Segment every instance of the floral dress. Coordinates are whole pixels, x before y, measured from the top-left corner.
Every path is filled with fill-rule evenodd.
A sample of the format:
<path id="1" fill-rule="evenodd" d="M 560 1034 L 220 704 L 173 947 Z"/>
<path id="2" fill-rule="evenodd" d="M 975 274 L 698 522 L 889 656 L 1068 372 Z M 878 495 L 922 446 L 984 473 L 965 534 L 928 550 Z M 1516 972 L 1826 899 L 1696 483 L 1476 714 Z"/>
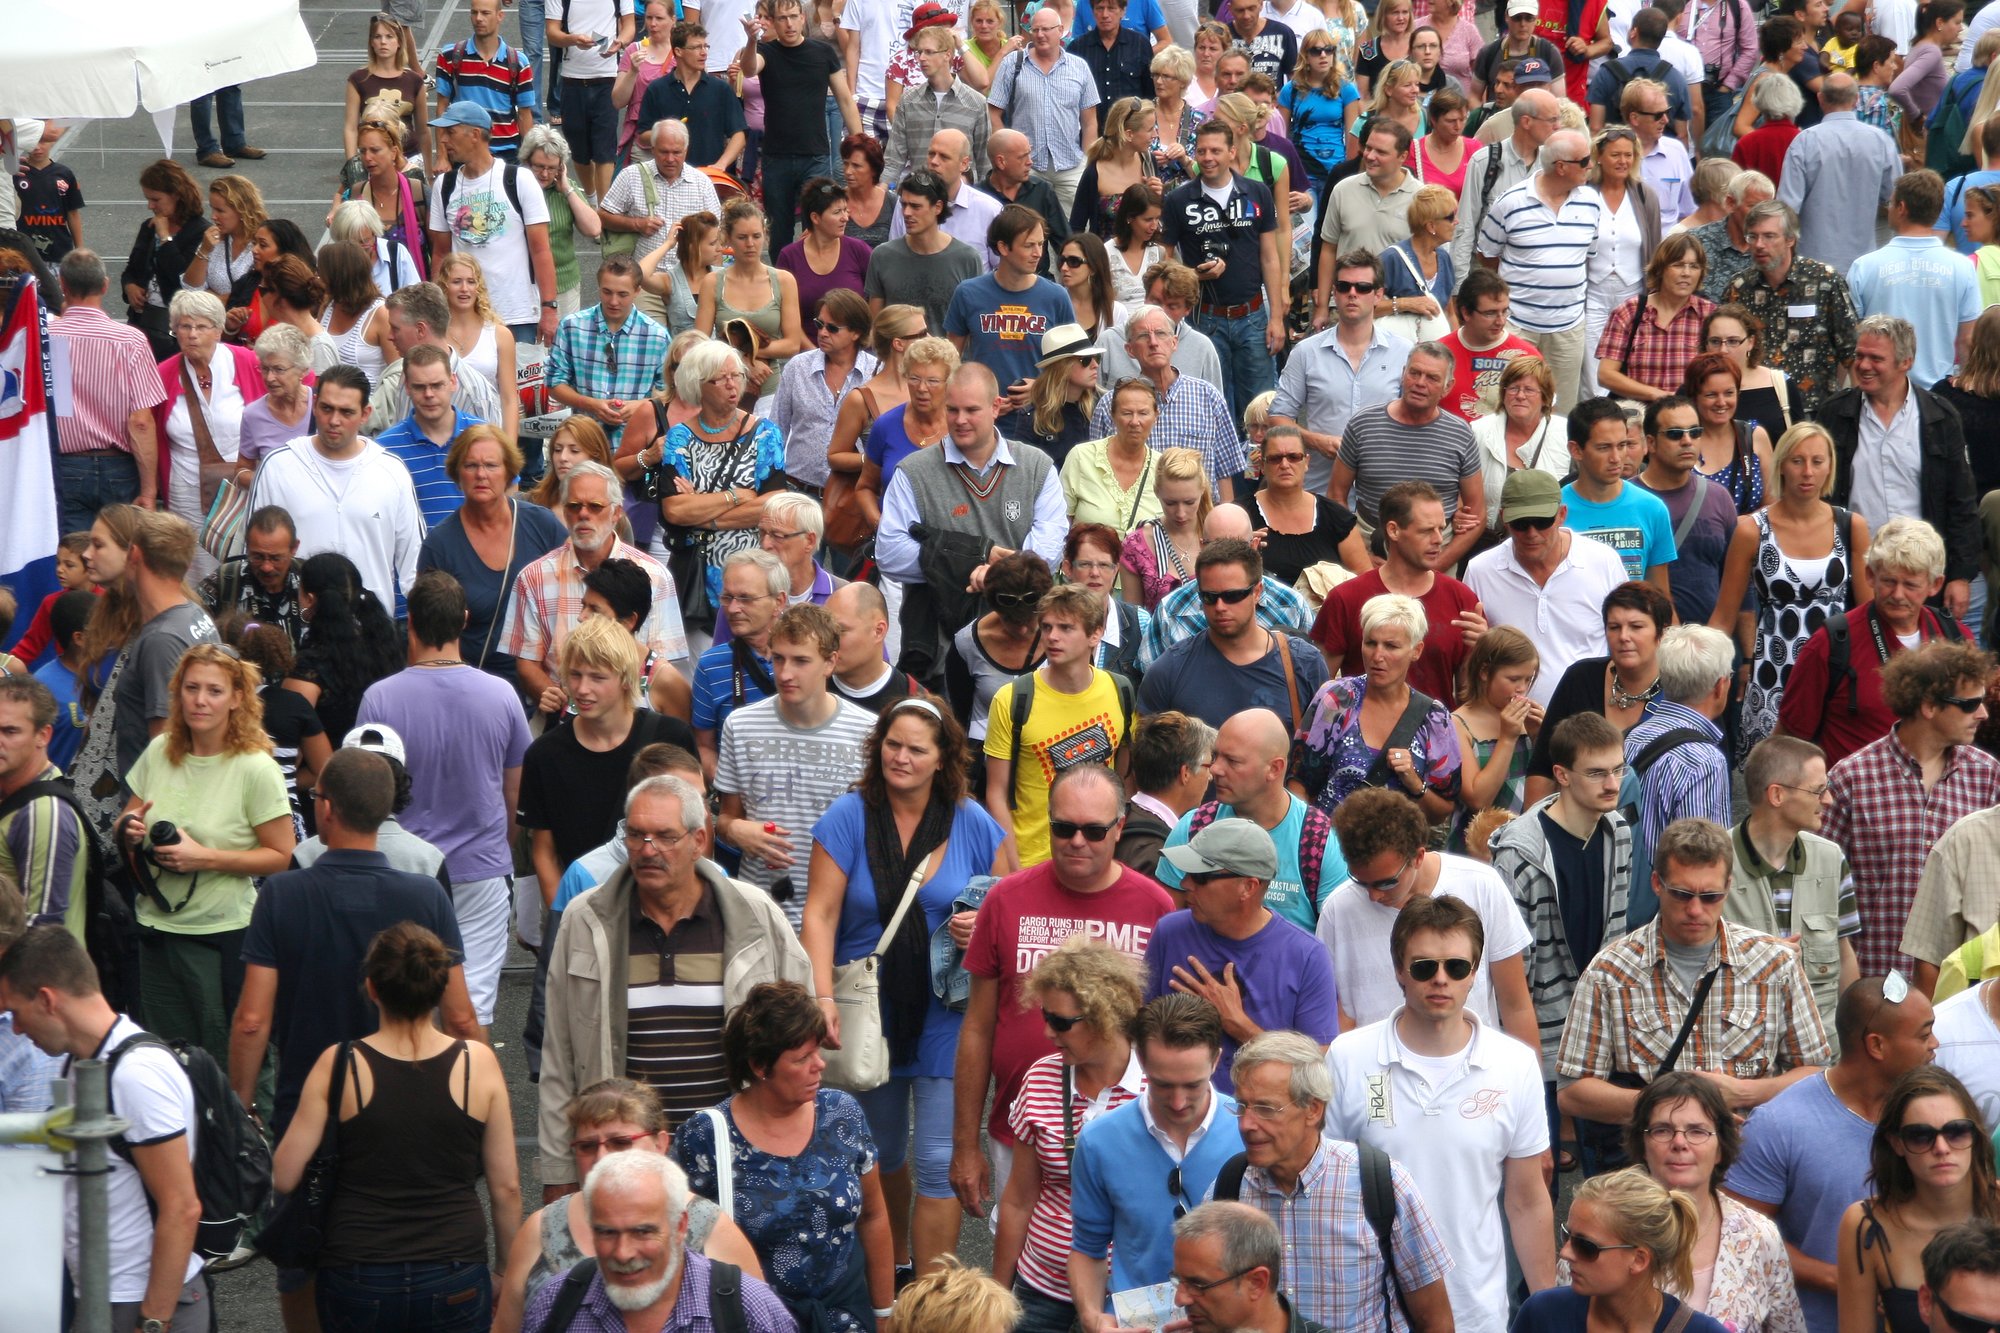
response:
<path id="1" fill-rule="evenodd" d="M 1365 675 L 1331 679 L 1321 687 L 1308 708 L 1304 726 L 1291 751 L 1291 767 L 1315 807 L 1330 813 L 1350 794 L 1372 784 L 1367 780 L 1381 751 L 1368 745 L 1361 734 L 1361 710 L 1368 684 Z M 1461 753 L 1456 732 L 1445 704 L 1433 699 L 1429 713 L 1418 726 L 1409 746 L 1414 767 L 1422 774 L 1427 791 L 1454 802 L 1461 788 Z M 1398 782 L 1390 782 L 1389 790 L 1407 790 Z"/>
<path id="2" fill-rule="evenodd" d="M 1193 162 L 1197 129 L 1207 117 L 1190 102 L 1184 99 L 1176 137 L 1181 144 L 1186 155 L 1183 159 L 1160 166 L 1157 186 L 1163 193 L 1194 178 L 1186 165 Z M 1156 119 L 1155 134 L 1150 146 L 1155 153 L 1169 140 L 1162 138 Z"/>
<path id="3" fill-rule="evenodd" d="M 1727 1195 L 1719 1195 L 1721 1233 L 1714 1267 L 1695 1272 L 1695 1293 L 1675 1293 L 1734 1333 L 1806 1333 L 1807 1329 L 1786 1250 L 1776 1223 Z M 1559 1259 L 1556 1277 L 1558 1287 L 1570 1284 L 1570 1262 Z"/>
<path id="4" fill-rule="evenodd" d="M 782 433 L 770 419 L 740 415 L 733 428 L 720 438 L 698 438 L 692 422 L 677 425 L 667 434 L 663 462 L 674 477 L 687 478 L 698 493 L 718 493 L 737 486 L 759 493 L 782 481 L 785 453 Z M 722 563 L 733 552 L 758 549 L 759 539 L 755 528 L 732 530 L 686 530 L 682 532 L 703 555 L 709 606 L 719 606 Z"/>
<path id="5" fill-rule="evenodd" d="M 1766 484 L 1761 462 L 1750 442 L 1756 423 L 1734 422 L 1738 434 L 1736 451 L 1729 464 L 1714 473 L 1696 472 L 1729 491 L 1739 515 L 1756 514 L 1764 508 Z"/>
<path id="6" fill-rule="evenodd" d="M 1759 540 L 1752 575 L 1752 590 L 1758 607 L 1756 637 L 1750 678 L 1745 694 L 1738 738 L 1739 761 L 1776 727 L 1783 694 L 1783 685 L 1808 638 L 1831 616 L 1849 609 L 1851 574 L 1846 525 L 1835 523 L 1834 545 L 1828 558 L 1806 559 L 1787 556 L 1777 542 L 1766 510 L 1754 514 Z"/>
<path id="7" fill-rule="evenodd" d="M 798 1155 L 783 1158 L 752 1146 L 735 1125 L 732 1096 L 718 1107 L 729 1127 L 733 1188 L 731 1215 L 751 1241 L 764 1268 L 765 1279 L 794 1313 L 852 1285 L 862 1243 L 858 1229 L 863 1203 L 862 1177 L 876 1168 L 877 1151 L 860 1106 L 848 1093 L 822 1088 L 815 1097 L 813 1137 Z M 693 1193 L 716 1200 L 718 1179 L 712 1121 L 706 1114 L 694 1114 L 675 1133 L 672 1155 L 686 1172 Z M 875 1333 L 867 1314 L 829 1305 L 824 1311 L 835 1333 Z"/>

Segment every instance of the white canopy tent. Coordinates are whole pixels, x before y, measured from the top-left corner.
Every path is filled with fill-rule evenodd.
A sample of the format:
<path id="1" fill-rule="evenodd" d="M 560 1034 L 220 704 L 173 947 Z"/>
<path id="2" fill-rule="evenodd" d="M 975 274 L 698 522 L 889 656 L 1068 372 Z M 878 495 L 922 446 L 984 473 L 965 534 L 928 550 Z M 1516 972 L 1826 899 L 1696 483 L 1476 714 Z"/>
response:
<path id="1" fill-rule="evenodd" d="M 176 108 L 220 88 L 311 67 L 318 56 L 294 0 L 157 0 L 107 9 L 101 0 L 0 0 L 0 118 L 73 120 L 126 118 L 142 107 L 151 114 L 170 153 Z"/>

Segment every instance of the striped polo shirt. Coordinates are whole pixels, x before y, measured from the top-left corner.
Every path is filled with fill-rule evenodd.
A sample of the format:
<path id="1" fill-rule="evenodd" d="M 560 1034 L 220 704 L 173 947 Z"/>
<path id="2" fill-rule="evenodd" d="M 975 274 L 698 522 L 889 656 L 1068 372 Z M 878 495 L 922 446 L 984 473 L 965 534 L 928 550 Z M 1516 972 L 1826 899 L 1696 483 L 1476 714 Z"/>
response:
<path id="1" fill-rule="evenodd" d="M 638 893 L 633 893 L 629 926 L 625 1076 L 653 1088 L 659 1095 L 671 1129 L 700 1109 L 718 1104 L 730 1094 L 722 1057 L 724 931 L 713 888 L 704 881 L 701 895 L 690 915 L 666 932 L 642 910 Z"/>
<path id="2" fill-rule="evenodd" d="M 492 60 L 480 55 L 471 38 L 445 48 L 438 52 L 434 85 L 437 95 L 449 102 L 469 100 L 487 110 L 492 119 L 491 148 L 493 155 L 512 160 L 521 134 L 516 109 L 533 110 L 536 103 L 533 68 L 523 52 L 510 47 L 501 39 Z"/>
<path id="3" fill-rule="evenodd" d="M 1534 333 L 1556 333 L 1572 329 L 1584 320 L 1589 261 L 1593 254 L 1603 211 L 1602 199 L 1594 187 L 1579 185 L 1558 210 L 1551 210 L 1534 188 L 1540 172 L 1505 192 L 1488 211 L 1480 227 L 1476 249 L 1479 254 L 1500 259 L 1499 273 L 1512 287 L 1511 323 Z"/>

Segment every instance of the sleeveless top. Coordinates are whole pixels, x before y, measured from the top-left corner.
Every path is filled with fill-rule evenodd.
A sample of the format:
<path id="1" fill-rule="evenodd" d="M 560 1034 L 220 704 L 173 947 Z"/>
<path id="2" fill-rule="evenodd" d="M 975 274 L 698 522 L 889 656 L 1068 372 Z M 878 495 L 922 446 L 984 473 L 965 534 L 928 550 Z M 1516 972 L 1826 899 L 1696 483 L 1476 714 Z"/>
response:
<path id="1" fill-rule="evenodd" d="M 1447 173 L 1429 157 L 1427 136 L 1414 139 L 1408 165 L 1413 166 L 1421 182 L 1440 186 L 1446 189 L 1455 197 L 1460 196 L 1473 152 L 1473 146 L 1468 144 L 1456 171 Z"/>
<path id="2" fill-rule="evenodd" d="M 567 1197 L 541 1209 L 541 1250 L 528 1275 L 525 1301 L 531 1304 L 535 1295 L 546 1282 L 564 1273 L 587 1256 L 575 1244 L 568 1220 L 568 1202 Z M 697 1194 L 691 1197 L 687 1211 L 688 1227 L 685 1244 L 688 1253 L 702 1253 L 721 1215 L 719 1205 Z"/>
<path id="3" fill-rule="evenodd" d="M 470 352 L 461 353 L 460 360 L 462 364 L 478 371 L 497 388 L 499 384 L 497 372 L 499 363 L 495 325 L 490 322 L 483 325 L 479 336 Z"/>
<path id="4" fill-rule="evenodd" d="M 345 334 L 333 335 L 336 352 L 341 363 L 362 370 L 372 387 L 378 382 L 385 365 L 385 359 L 380 348 L 367 342 L 365 334 L 375 314 L 384 304 L 384 298 L 378 298 L 354 323 Z M 335 310 L 330 302 L 319 318 L 323 326 L 328 324 Z"/>
<path id="5" fill-rule="evenodd" d="M 1895 1286 L 1877 1288 L 1882 1317 L 1882 1328 L 1888 1333 L 1927 1333 L 1929 1325 L 1921 1315 L 1917 1291 Z M 1862 1201 L 1862 1218 L 1857 1225 L 1858 1244 L 1857 1261 L 1865 1266 L 1865 1251 L 1878 1243 L 1886 1260 L 1891 1245 L 1886 1231 L 1873 1213 L 1873 1198 Z"/>
<path id="6" fill-rule="evenodd" d="M 406 1062 L 378 1051 L 362 1040 L 352 1044 L 356 1062 L 365 1060 L 373 1077 L 373 1092 L 365 1106 L 339 1126 L 341 1166 L 331 1203 L 320 1263 L 322 1267 L 380 1263 L 487 1262 L 487 1220 L 476 1186 L 483 1173 L 482 1145 L 486 1126 L 460 1105 L 459 1097 L 469 1098 L 470 1058 L 457 1079 L 452 1077 L 468 1047 L 462 1039 L 430 1059 Z M 349 1074 L 358 1096 L 358 1069 Z"/>
<path id="7" fill-rule="evenodd" d="M 1730 493 L 1740 515 L 1755 515 L 1764 508 L 1765 482 L 1761 461 L 1756 454 L 1752 442 L 1753 425 L 1737 419 L 1733 424 L 1735 441 L 1732 458 L 1729 464 L 1714 473 L 1701 472 L 1697 466 L 1696 472 L 1721 486 Z"/>
<path id="8" fill-rule="evenodd" d="M 718 270 L 716 280 L 714 336 L 722 338 L 729 323 L 740 318 L 752 325 L 767 342 L 782 337 L 782 290 L 777 270 L 767 264 L 765 271 L 770 289 L 770 300 L 758 308 L 746 310 L 731 306 L 727 300 L 727 270 Z M 785 361 L 782 357 L 771 361 L 773 372 L 765 383 L 764 394 L 774 393 Z"/>

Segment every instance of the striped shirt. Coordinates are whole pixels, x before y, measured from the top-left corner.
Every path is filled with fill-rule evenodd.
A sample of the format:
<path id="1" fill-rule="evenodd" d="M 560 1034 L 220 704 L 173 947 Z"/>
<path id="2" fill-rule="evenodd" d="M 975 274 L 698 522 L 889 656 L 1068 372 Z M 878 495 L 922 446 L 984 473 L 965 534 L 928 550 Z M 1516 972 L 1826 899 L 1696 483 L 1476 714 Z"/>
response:
<path id="1" fill-rule="evenodd" d="M 1363 407 L 1352 415 L 1340 440 L 1338 459 L 1355 473 L 1349 504 L 1365 523 L 1380 526 L 1379 502 L 1388 489 L 1401 482 L 1415 479 L 1429 483 L 1442 500 L 1447 522 L 1457 512 L 1462 480 L 1483 474 L 1482 456 L 1468 424 L 1456 415 L 1441 411 L 1430 421 L 1416 426 L 1392 418 L 1387 403 Z"/>
<path id="2" fill-rule="evenodd" d="M 1081 124 L 1083 112 L 1098 106 L 1101 100 L 1091 68 L 1079 57 L 1065 52 L 1059 54 L 1053 68 L 1045 72 L 1025 48 L 1002 61 L 987 95 L 989 103 L 1002 111 L 1006 125 L 1027 135 L 1032 145 L 1032 167 L 1039 172 L 1066 171 L 1082 166 Z"/>
<path id="3" fill-rule="evenodd" d="M 754 662 L 756 670 L 738 666 L 733 641 L 713 644 L 701 654 L 695 665 L 692 682 L 692 726 L 698 731 L 719 731 L 733 711 L 770 697 L 759 681 L 771 679 L 771 665 L 766 657 L 746 648 Z"/>
<path id="4" fill-rule="evenodd" d="M 402 462 L 409 472 L 426 529 L 435 528 L 459 509 L 464 497 L 458 486 L 446 472 L 445 463 L 451 443 L 468 427 L 480 423 L 482 419 L 455 408 L 453 423 L 442 444 L 431 440 L 417 423 L 414 412 L 379 434 L 375 441 Z"/>
<path id="5" fill-rule="evenodd" d="M 98 306 L 77 302 L 49 324 L 49 333 L 67 349 L 73 407 L 72 415 L 56 417 L 59 448 L 63 455 L 113 449 L 131 452 L 126 430 L 132 412 L 151 409 L 166 400 L 166 391 L 146 337 L 136 329 L 113 321 Z"/>
<path id="6" fill-rule="evenodd" d="M 81 814 L 56 796 L 39 796 L 0 821 L 0 875 L 11 879 L 23 894 L 29 924 L 61 924 L 79 939 L 83 940 L 89 867 L 88 847 Z M 62 781 L 62 771 L 51 763 L 30 781 Z"/>
<path id="7" fill-rule="evenodd" d="M 480 55 L 471 38 L 438 52 L 434 85 L 436 95 L 448 103 L 466 99 L 484 108 L 492 118 L 491 151 L 497 156 L 511 159 L 517 148 L 521 132 L 516 111 L 532 111 L 536 104 L 533 69 L 523 52 L 509 48 L 502 38 L 491 60 Z"/>
<path id="8" fill-rule="evenodd" d="M 1604 205 L 1595 187 L 1578 186 L 1557 210 L 1551 210 L 1535 189 L 1539 171 L 1496 200 L 1481 223 L 1476 248 L 1480 256 L 1499 259 L 1499 273 L 1512 288 L 1511 323 L 1535 333 L 1557 333 L 1573 328 L 1584 320 L 1588 261 L 1593 257 Z"/>
<path id="9" fill-rule="evenodd" d="M 1685 728 L 1713 737 L 1716 745 L 1682 744 L 1660 756 L 1640 781 L 1640 832 L 1646 847 L 1656 846 L 1665 827 L 1679 818 L 1702 818 L 1728 828 L 1732 817 L 1728 764 L 1720 747 L 1724 734 L 1714 722 L 1686 705 L 1661 697 L 1648 704 L 1641 719 L 1626 736 L 1625 753 L 1629 764 L 1654 740 L 1670 730 Z"/>
<path id="10" fill-rule="evenodd" d="M 1047 1055 L 1035 1061 L 1027 1071 L 1007 1117 L 1019 1145 L 1031 1147 L 1040 1170 L 1041 1185 L 1029 1217 L 1027 1234 L 1016 1267 L 1017 1277 L 1034 1290 L 1057 1301 L 1071 1300 L 1066 1261 L 1072 1245 L 1070 1150 L 1066 1146 L 1061 1055 Z M 1072 1085 L 1068 1121 L 1075 1132 L 1100 1115 L 1142 1096 L 1147 1082 L 1134 1050 L 1122 1077 L 1090 1100 Z"/>
<path id="11" fill-rule="evenodd" d="M 571 543 L 567 542 L 523 569 L 515 582 L 502 649 L 509 656 L 540 664 L 553 672 L 562 640 L 581 618 L 584 570 Z M 606 557 L 632 561 L 647 573 L 652 588 L 653 608 L 638 632 L 645 651 L 679 661 L 689 656 L 676 593 L 671 575 L 661 563 L 646 553 L 620 540 L 615 542 Z"/>
<path id="12" fill-rule="evenodd" d="M 1208 627 L 1196 583 L 1190 579 L 1163 597 L 1154 610 L 1147 634 L 1146 647 L 1151 659 L 1158 659 L 1172 646 L 1206 631 Z M 1263 591 L 1257 610 L 1259 624 L 1270 631 L 1288 631 L 1297 637 L 1307 636 L 1314 614 L 1301 594 L 1268 574 L 1262 578 Z"/>
<path id="13" fill-rule="evenodd" d="M 1221 391 L 1213 384 L 1176 371 L 1174 380 L 1162 398 L 1157 421 L 1146 443 L 1155 451 L 1186 447 L 1202 454 L 1210 481 L 1240 475 L 1247 468 L 1247 453 Z M 1112 393 L 1100 394 L 1090 420 L 1093 438 L 1114 434 L 1111 418 Z"/>
<path id="14" fill-rule="evenodd" d="M 658 1091 L 671 1129 L 692 1113 L 721 1102 L 731 1091 L 725 1076 L 722 1053 L 724 928 L 713 889 L 703 880 L 701 895 L 690 914 L 667 932 L 642 910 L 640 894 L 632 894 L 629 928 L 625 1075 Z"/>

